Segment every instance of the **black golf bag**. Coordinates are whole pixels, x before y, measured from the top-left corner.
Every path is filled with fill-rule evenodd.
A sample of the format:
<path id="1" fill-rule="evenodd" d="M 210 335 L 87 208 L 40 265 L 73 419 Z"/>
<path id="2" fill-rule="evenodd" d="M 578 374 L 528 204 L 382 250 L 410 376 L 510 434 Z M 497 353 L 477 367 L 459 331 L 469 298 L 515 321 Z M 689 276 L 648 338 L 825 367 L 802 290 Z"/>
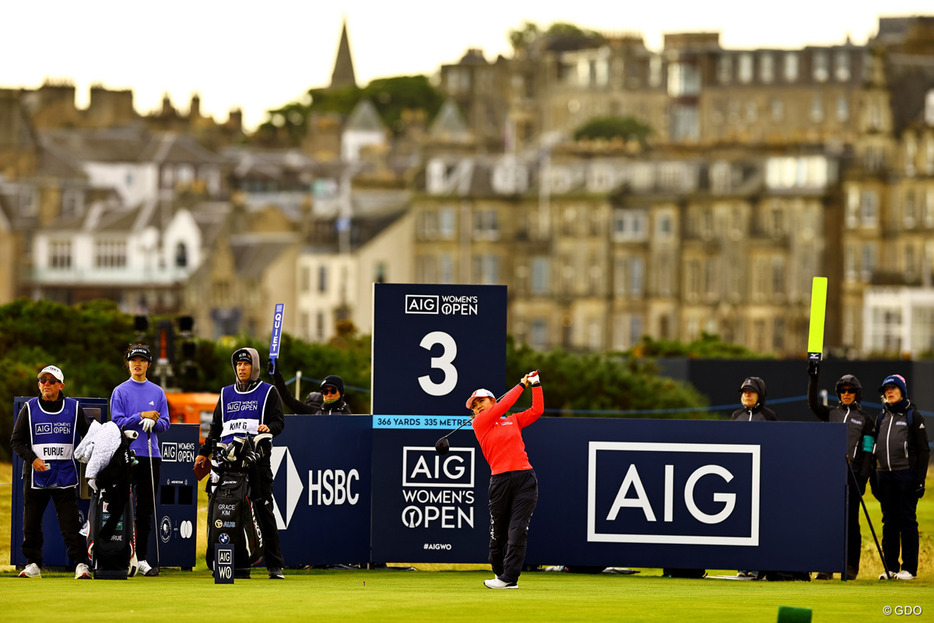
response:
<path id="1" fill-rule="evenodd" d="M 135 575 L 137 570 L 135 550 L 135 528 L 134 505 L 130 467 L 136 462 L 135 454 L 130 448 L 130 441 L 125 434 L 121 434 L 121 443 L 106 467 L 99 472 L 96 479 L 98 488 L 92 496 L 89 513 L 88 551 L 94 579 L 126 579 Z"/>
<path id="2" fill-rule="evenodd" d="M 250 567 L 260 562 L 263 554 L 263 540 L 262 531 L 254 512 L 250 494 L 250 471 L 262 455 L 256 448 L 254 441 L 247 437 L 237 437 L 226 446 L 219 444 L 215 450 L 213 463 L 217 476 L 216 483 L 210 497 L 208 520 L 206 562 L 213 569 L 215 544 L 234 545 L 234 578 L 250 578 Z"/>

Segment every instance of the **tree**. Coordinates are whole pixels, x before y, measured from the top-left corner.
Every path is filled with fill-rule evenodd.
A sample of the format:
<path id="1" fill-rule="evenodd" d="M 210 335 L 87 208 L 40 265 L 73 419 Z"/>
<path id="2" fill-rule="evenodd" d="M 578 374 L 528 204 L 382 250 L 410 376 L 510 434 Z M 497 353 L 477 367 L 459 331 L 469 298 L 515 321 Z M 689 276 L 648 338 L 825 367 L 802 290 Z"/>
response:
<path id="1" fill-rule="evenodd" d="M 645 145 L 647 138 L 654 132 L 650 126 L 630 116 L 625 117 L 611 116 L 593 117 L 575 130 L 573 136 L 574 140 L 606 140 L 621 139 L 625 141 L 638 141 L 641 145 Z"/>
<path id="2" fill-rule="evenodd" d="M 515 52 L 527 50 L 533 45 L 541 41 L 545 49 L 556 52 L 597 47 L 605 42 L 604 36 L 597 32 L 592 30 L 583 29 L 573 24 L 562 22 L 554 22 L 543 32 L 536 23 L 525 21 L 519 28 L 509 30 L 507 36 Z"/>
<path id="3" fill-rule="evenodd" d="M 400 134 L 405 129 L 401 119 L 405 110 L 423 110 L 427 119 L 436 115 L 444 101 L 444 95 L 431 84 L 425 75 L 393 77 L 373 80 L 364 88 L 351 86 L 334 89 L 310 89 L 303 100 L 288 103 L 280 108 L 267 111 L 268 119 L 259 127 L 259 134 L 276 135 L 283 128 L 292 144 L 299 144 L 306 134 L 309 118 L 314 114 L 337 114 L 346 119 L 361 100 L 368 99 L 372 101 L 384 124 L 395 134 Z"/>
<path id="4" fill-rule="evenodd" d="M 625 354 L 617 356 L 607 354 L 574 355 L 558 349 L 544 353 L 536 351 L 526 345 L 516 346 L 511 337 L 507 342 L 507 387 L 511 386 L 527 372 L 536 369 L 542 370 L 542 382 L 546 387 L 546 408 L 549 414 L 558 409 L 560 414 L 589 417 L 659 417 L 658 410 L 677 410 L 678 417 L 703 417 L 703 408 L 709 404 L 705 396 L 688 384 L 659 376 L 657 367 L 652 361 Z M 644 413 L 619 413 L 625 411 L 639 411 Z"/>
<path id="5" fill-rule="evenodd" d="M 674 340 L 654 340 L 648 336 L 643 336 L 642 340 L 626 354 L 639 358 L 646 357 L 683 357 L 713 359 L 755 359 L 774 358 L 770 355 L 758 353 L 738 344 L 727 343 L 717 336 L 703 332 L 699 338 L 687 344 Z"/>

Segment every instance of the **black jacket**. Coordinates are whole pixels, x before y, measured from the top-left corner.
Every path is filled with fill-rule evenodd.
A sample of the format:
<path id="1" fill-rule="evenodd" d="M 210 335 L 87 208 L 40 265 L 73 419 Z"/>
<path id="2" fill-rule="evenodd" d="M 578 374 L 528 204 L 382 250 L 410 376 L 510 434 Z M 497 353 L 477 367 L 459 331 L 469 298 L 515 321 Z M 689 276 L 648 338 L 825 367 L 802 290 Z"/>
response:
<path id="1" fill-rule="evenodd" d="M 317 391 L 313 391 L 308 394 L 303 402 L 293 397 L 289 391 L 277 366 L 272 373 L 274 384 L 285 407 L 295 414 L 322 415 L 348 415 L 352 413 L 342 396 L 336 401 L 329 403 L 324 402 L 322 394 Z"/>
<path id="2" fill-rule="evenodd" d="M 876 440 L 875 453 L 877 461 L 877 469 L 881 471 L 890 471 L 902 463 L 914 473 L 917 486 L 924 485 L 930 454 L 929 444 L 923 417 L 916 405 L 906 398 L 898 403 L 884 405 L 883 409 L 876 418 Z M 903 421 L 907 430 L 900 434 L 900 425 Z M 911 423 L 907 422 L 909 410 L 913 411 L 911 418 Z"/>
<path id="3" fill-rule="evenodd" d="M 751 408 L 741 407 L 732 413 L 731 418 L 734 421 L 778 421 L 778 418 L 773 411 L 765 406 L 767 393 L 767 388 L 764 380 L 758 377 L 749 377 L 745 379 L 741 388 L 748 385 L 756 389 L 758 396 L 758 403 Z"/>
<path id="4" fill-rule="evenodd" d="M 809 376 L 807 393 L 808 405 L 813 414 L 822 421 L 847 424 L 847 452 L 858 480 L 863 487 L 872 469 L 872 453 L 863 451 L 863 436 L 874 437 L 874 418 L 861 407 L 861 383 L 854 375 L 844 375 L 835 383 L 835 392 L 839 399 L 841 387 L 850 386 L 856 390 L 855 401 L 848 406 L 840 402 L 833 406 L 824 405 L 818 398 L 818 376 Z"/>

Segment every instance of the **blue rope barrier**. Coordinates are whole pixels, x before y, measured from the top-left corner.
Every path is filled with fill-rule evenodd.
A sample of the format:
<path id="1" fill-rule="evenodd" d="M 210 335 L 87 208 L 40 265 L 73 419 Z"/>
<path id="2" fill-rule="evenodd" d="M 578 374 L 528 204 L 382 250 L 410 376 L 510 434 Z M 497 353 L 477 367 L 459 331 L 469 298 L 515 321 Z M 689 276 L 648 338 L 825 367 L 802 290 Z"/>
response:
<path id="1" fill-rule="evenodd" d="M 544 413 L 567 413 L 593 415 L 637 415 L 727 411 L 731 412 L 739 407 L 739 403 L 730 403 L 732 404 L 703 407 L 690 407 L 659 409 L 627 410 L 582 410 L 574 409 L 570 410 L 554 408 L 546 408 Z M 773 399 L 767 401 L 768 405 L 784 404 L 807 401 L 807 395 Z M 879 403 L 862 402 L 863 407 L 881 410 L 883 405 Z M 345 389 L 350 389 L 360 392 L 370 393 L 371 389 L 345 385 Z M 917 412 L 925 416 L 934 417 L 934 411 L 917 410 Z M 317 384 L 324 380 L 311 377 L 304 377 Z M 294 376 L 286 382 L 286 386 L 296 382 L 297 376 Z"/>

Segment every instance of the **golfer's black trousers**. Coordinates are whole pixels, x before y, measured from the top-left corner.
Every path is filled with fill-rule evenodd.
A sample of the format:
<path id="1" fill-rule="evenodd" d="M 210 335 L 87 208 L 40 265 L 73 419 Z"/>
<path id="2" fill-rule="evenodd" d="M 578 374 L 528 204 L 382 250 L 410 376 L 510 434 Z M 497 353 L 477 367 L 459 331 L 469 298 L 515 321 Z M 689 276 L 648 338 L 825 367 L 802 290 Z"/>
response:
<path id="1" fill-rule="evenodd" d="M 538 484 L 534 470 L 504 472 L 491 477 L 489 488 L 489 506 L 491 518 L 490 533 L 490 553 L 489 558 L 494 574 L 505 582 L 512 583 L 518 580 L 525 557 L 529 524 L 538 499 Z"/>

